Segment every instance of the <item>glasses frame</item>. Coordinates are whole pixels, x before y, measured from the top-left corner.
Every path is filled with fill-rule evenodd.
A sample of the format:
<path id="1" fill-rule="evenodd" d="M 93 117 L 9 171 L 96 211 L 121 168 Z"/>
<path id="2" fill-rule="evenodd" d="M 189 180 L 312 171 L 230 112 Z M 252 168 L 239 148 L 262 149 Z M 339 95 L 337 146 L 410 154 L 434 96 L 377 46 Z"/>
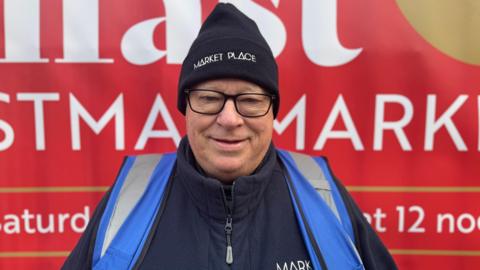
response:
<path id="1" fill-rule="evenodd" d="M 234 95 L 229 95 L 217 90 L 205 89 L 195 88 L 193 89 L 186 89 L 184 92 L 189 106 L 192 111 L 200 114 L 207 115 L 217 115 L 223 110 L 227 100 L 232 99 L 237 113 L 243 117 L 250 118 L 255 118 L 262 117 L 268 114 L 273 103 L 273 101 L 276 97 L 274 95 L 259 93 L 242 93 Z M 220 94 L 224 97 L 223 103 L 217 112 L 213 113 L 207 113 L 198 111 L 193 108 L 190 101 L 190 93 L 197 91 L 203 91 L 214 92 Z M 264 114 L 252 116 L 241 113 L 238 107 L 237 102 L 237 98 L 246 95 L 254 95 L 265 96 L 269 98 L 269 105 L 267 109 Z"/>

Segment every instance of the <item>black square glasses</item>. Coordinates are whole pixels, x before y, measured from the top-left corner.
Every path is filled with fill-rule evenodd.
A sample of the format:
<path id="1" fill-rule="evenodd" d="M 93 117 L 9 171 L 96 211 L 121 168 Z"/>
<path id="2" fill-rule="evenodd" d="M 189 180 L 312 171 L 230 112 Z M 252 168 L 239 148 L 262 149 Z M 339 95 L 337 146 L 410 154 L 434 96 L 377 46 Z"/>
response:
<path id="1" fill-rule="evenodd" d="M 270 109 L 275 96 L 267 94 L 257 93 L 242 93 L 234 95 L 229 95 L 219 91 L 203 89 L 187 89 L 185 92 L 190 109 L 197 113 L 208 115 L 214 115 L 220 113 L 223 109 L 227 100 L 232 99 L 234 103 L 236 110 L 241 116 L 253 118 L 254 117 L 261 117 L 266 115 Z"/>

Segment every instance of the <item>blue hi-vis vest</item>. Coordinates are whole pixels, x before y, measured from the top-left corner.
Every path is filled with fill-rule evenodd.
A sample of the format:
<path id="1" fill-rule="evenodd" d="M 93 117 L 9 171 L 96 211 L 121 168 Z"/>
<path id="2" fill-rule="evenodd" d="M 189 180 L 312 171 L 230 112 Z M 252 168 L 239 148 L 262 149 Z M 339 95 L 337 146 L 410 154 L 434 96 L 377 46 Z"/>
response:
<path id="1" fill-rule="evenodd" d="M 113 187 L 99 226 L 94 248 L 92 265 L 94 270 L 102 270 L 113 269 L 120 270 L 133 268 L 141 253 L 146 242 L 165 194 L 166 187 L 176 160 L 176 153 L 134 156 L 127 158 Z M 353 242 L 354 236 L 350 219 L 340 194 L 335 184 L 325 159 L 321 157 L 312 157 L 301 154 L 279 150 L 278 153 L 288 174 L 285 178 L 289 189 L 291 199 L 303 238 L 312 263 L 313 269 L 317 270 L 336 269 L 340 270 L 365 269 Z"/>

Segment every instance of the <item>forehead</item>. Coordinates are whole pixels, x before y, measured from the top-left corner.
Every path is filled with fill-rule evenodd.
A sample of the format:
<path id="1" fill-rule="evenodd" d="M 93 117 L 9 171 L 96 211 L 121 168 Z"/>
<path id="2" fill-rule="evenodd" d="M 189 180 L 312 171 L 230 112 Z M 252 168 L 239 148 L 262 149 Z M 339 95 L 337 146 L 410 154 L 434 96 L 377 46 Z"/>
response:
<path id="1" fill-rule="evenodd" d="M 266 93 L 263 88 L 251 82 L 239 79 L 234 79 L 227 78 L 225 79 L 217 79 L 205 81 L 198 84 L 193 88 L 200 89 L 217 90 L 225 93 L 234 94 L 247 92 L 250 93 Z"/>

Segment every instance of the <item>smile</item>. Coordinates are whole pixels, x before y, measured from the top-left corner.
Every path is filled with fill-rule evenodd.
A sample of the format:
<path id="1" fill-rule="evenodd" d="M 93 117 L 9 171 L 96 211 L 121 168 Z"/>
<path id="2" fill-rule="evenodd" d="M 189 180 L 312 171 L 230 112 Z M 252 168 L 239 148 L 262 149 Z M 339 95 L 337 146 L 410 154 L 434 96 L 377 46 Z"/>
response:
<path id="1" fill-rule="evenodd" d="M 212 139 L 217 147 L 222 150 L 227 151 L 238 150 L 242 148 L 243 147 L 243 143 L 247 140 L 245 139 L 234 139 L 236 140 L 230 139 L 216 138 L 212 138 Z"/>

